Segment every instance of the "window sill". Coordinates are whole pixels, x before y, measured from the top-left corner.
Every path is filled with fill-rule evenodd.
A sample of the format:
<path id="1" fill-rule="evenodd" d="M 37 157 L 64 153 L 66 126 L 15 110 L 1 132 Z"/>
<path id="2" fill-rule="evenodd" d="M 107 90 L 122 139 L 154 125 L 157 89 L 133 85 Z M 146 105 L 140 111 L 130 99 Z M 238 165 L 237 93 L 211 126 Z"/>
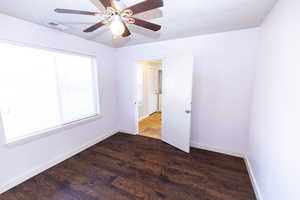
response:
<path id="1" fill-rule="evenodd" d="M 76 121 L 66 124 L 58 126 L 53 128 L 47 129 L 30 134 L 23 137 L 16 138 L 9 140 L 6 139 L 5 141 L 5 145 L 8 147 L 23 144 L 42 138 L 70 129 L 81 125 L 84 124 L 89 123 L 91 122 L 99 119 L 103 117 L 99 114 L 97 115 L 80 120 Z"/>

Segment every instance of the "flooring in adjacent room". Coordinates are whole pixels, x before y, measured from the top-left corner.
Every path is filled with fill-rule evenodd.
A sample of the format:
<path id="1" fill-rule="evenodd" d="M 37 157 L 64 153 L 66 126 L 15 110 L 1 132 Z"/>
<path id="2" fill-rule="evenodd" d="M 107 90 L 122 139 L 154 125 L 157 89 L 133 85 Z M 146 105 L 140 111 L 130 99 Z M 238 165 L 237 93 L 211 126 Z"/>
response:
<path id="1" fill-rule="evenodd" d="M 139 135 L 140 135 L 157 139 L 161 139 L 161 112 L 157 112 L 144 119 L 139 121 Z"/>
<path id="2" fill-rule="evenodd" d="M 250 181 L 243 159 L 212 152 L 192 148 L 189 155 L 158 140 L 146 137 L 123 134 L 119 133 L 86 150 L 25 182 L 5 193 L 0 196 L 0 200 L 254 200 L 255 198 Z"/>

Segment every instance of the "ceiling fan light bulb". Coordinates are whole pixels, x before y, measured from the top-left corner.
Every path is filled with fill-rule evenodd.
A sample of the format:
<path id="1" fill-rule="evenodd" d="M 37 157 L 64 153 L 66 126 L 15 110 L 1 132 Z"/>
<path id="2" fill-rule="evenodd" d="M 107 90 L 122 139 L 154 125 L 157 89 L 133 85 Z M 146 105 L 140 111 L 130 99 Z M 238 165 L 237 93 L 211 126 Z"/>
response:
<path id="1" fill-rule="evenodd" d="M 118 16 L 114 16 L 114 19 L 112 21 L 110 25 L 110 29 L 113 35 L 116 36 L 120 36 L 125 32 L 125 28 L 123 22 L 122 22 L 120 17 Z"/>

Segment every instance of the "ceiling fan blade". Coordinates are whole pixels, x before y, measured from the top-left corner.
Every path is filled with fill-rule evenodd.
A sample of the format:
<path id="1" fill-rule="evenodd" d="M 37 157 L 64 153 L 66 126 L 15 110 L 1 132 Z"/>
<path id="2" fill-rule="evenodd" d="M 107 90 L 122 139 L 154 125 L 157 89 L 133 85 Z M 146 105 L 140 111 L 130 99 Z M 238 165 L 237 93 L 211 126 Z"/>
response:
<path id="1" fill-rule="evenodd" d="M 59 13 L 72 14 L 76 14 L 87 15 L 91 15 L 96 16 L 94 15 L 99 15 L 102 13 L 96 12 L 84 11 L 80 10 L 76 10 L 62 9 L 57 8 L 56 10 L 55 8 L 55 12 Z"/>
<path id="2" fill-rule="evenodd" d="M 133 18 L 135 21 L 136 22 L 132 24 L 134 24 L 141 27 L 154 31 L 159 31 L 161 28 L 161 26 L 153 23 L 142 20 L 137 18 Z"/>
<path id="3" fill-rule="evenodd" d="M 134 15 L 147 11 L 162 7 L 163 7 L 164 3 L 163 5 L 163 0 L 146 0 L 142 2 L 131 6 L 126 9 L 129 9 L 133 11 L 133 15 Z"/>
<path id="4" fill-rule="evenodd" d="M 88 28 L 83 31 L 87 33 L 88 32 L 92 32 L 106 24 L 103 22 L 105 21 L 101 21 Z"/>
<path id="5" fill-rule="evenodd" d="M 131 34 L 126 24 L 123 22 L 125 29 L 124 34 L 123 32 L 122 37 L 127 37 L 131 35 Z"/>
<path id="6" fill-rule="evenodd" d="M 99 3 L 103 3 L 102 4 L 105 8 L 109 7 L 113 7 L 112 2 L 111 4 L 111 0 L 98 0 L 101 2 Z"/>

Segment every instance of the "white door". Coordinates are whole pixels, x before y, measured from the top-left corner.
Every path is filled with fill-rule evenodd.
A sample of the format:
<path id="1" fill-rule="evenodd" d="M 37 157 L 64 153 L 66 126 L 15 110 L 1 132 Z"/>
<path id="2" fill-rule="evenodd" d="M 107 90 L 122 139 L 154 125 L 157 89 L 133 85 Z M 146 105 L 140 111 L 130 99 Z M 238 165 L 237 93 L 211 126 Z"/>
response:
<path id="1" fill-rule="evenodd" d="M 191 120 L 192 87 L 193 65 L 193 56 L 180 56 L 182 57 L 170 58 L 164 60 L 163 67 L 164 71 L 163 75 L 162 108 L 162 140 L 167 143 L 181 150 L 189 153 L 190 149 Z"/>
<path id="2" fill-rule="evenodd" d="M 157 81 L 156 70 L 151 68 L 149 68 L 148 71 L 148 114 L 151 114 L 157 111 Z"/>

